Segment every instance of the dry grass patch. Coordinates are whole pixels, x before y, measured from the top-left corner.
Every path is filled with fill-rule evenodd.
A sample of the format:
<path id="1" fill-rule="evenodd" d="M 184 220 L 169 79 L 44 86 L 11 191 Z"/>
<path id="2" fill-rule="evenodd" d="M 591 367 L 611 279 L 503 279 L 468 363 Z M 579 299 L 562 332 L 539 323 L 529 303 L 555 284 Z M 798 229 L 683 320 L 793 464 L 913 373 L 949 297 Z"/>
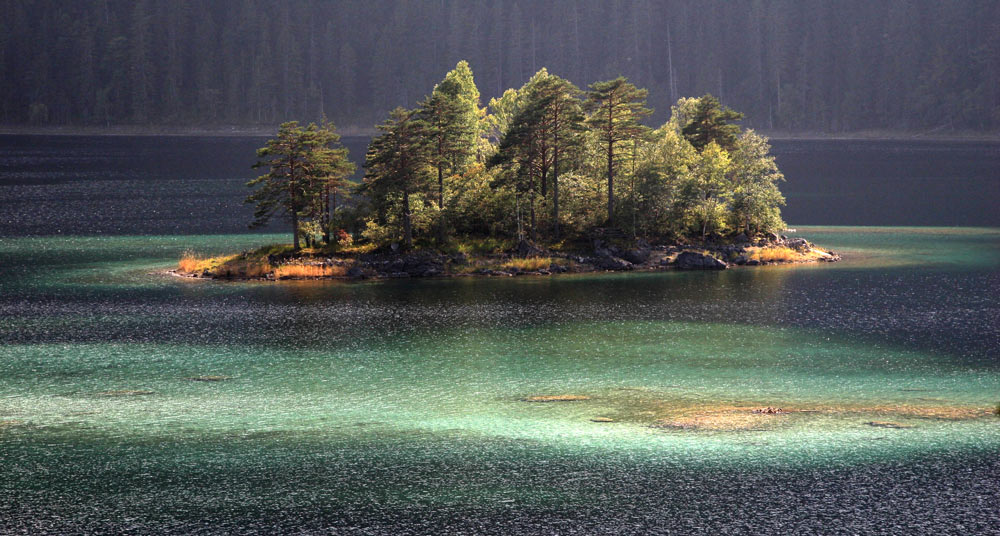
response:
<path id="1" fill-rule="evenodd" d="M 190 251 L 185 251 L 178 263 L 178 270 L 187 273 L 194 273 L 207 271 L 211 271 L 226 263 L 231 262 L 237 259 L 239 255 L 231 255 L 212 257 L 200 257 Z"/>
<path id="2" fill-rule="evenodd" d="M 266 260 L 253 260 L 240 258 L 237 256 L 211 270 L 215 277 L 228 278 L 261 278 L 265 277 L 273 271 L 273 268 L 268 264 Z"/>
<path id="3" fill-rule="evenodd" d="M 343 266 L 333 265 L 312 265 L 288 264 L 279 266 L 273 271 L 275 277 L 280 279 L 295 278 L 315 278 L 338 277 L 343 276 L 347 273 L 347 268 Z"/>
<path id="4" fill-rule="evenodd" d="M 809 262 L 829 259 L 832 257 L 830 253 L 814 247 L 802 251 L 784 246 L 773 246 L 771 247 L 755 247 L 747 248 L 748 259 L 762 262 L 775 262 L 779 263 L 786 262 Z"/>
<path id="5" fill-rule="evenodd" d="M 516 268 L 523 271 L 535 271 L 548 268 L 553 263 L 551 257 L 531 257 L 527 258 L 513 258 L 505 262 L 500 266 L 504 269 L 511 269 Z"/>
<path id="6" fill-rule="evenodd" d="M 794 249 L 782 246 L 776 246 L 778 247 L 750 248 L 752 250 L 748 252 L 750 260 L 756 260 L 760 262 L 793 262 L 803 260 L 804 255 L 798 251 Z"/>

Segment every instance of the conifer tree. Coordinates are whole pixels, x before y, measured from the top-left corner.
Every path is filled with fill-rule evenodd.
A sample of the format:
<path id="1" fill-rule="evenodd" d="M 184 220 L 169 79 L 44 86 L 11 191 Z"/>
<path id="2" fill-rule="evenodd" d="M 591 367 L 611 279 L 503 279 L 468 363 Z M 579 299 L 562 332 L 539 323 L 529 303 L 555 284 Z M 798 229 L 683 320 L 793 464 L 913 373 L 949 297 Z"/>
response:
<path id="1" fill-rule="evenodd" d="M 268 141 L 265 147 L 257 150 L 258 161 L 252 168 L 265 168 L 268 172 L 248 182 L 247 186 L 257 189 L 244 201 L 256 205 L 251 229 L 266 225 L 275 214 L 282 213 L 289 218 L 293 233 L 293 246 L 296 251 L 300 248 L 300 223 L 303 218 L 316 217 L 323 194 L 327 188 L 341 180 L 353 171 L 353 165 L 348 161 L 346 148 L 336 147 L 339 137 L 334 131 L 332 124 L 326 123 L 321 127 L 313 123 L 304 128 L 294 121 L 280 125 L 277 137 Z"/>
<path id="2" fill-rule="evenodd" d="M 420 105 L 419 112 L 420 119 L 426 123 L 428 135 L 432 144 L 432 163 L 436 170 L 437 178 L 437 194 L 438 206 L 441 213 L 439 220 L 439 238 L 443 243 L 446 239 L 445 200 L 444 176 L 447 168 L 451 174 L 460 173 L 466 165 L 475 147 L 475 138 L 478 128 L 478 120 L 475 107 L 471 110 L 462 95 L 463 87 L 454 77 L 446 77 Z"/>
<path id="3" fill-rule="evenodd" d="M 591 84 L 584 107 L 590 114 L 586 123 L 596 134 L 606 152 L 607 162 L 608 225 L 614 227 L 614 167 L 618 154 L 617 150 L 620 144 L 640 137 L 650 130 L 639 122 L 645 116 L 650 115 L 653 111 L 645 106 L 645 100 L 649 91 L 638 88 L 620 76 L 613 80 Z"/>
<path id="4" fill-rule="evenodd" d="M 410 198 L 412 194 L 429 190 L 429 167 L 433 162 L 434 152 L 428 133 L 429 129 L 427 123 L 421 119 L 415 111 L 397 108 L 390 113 L 389 119 L 377 127 L 382 133 L 370 142 L 365 163 L 366 172 L 361 192 L 367 195 L 378 207 L 380 211 L 385 211 L 391 203 L 392 197 L 398 194 L 401 198 L 400 214 L 403 224 L 403 242 L 409 249 L 413 244 Z"/>
<path id="5" fill-rule="evenodd" d="M 740 133 L 740 127 L 729 122 L 743 119 L 743 114 L 722 106 L 718 100 L 709 93 L 699 98 L 689 122 L 682 127 L 682 133 L 696 149 L 700 151 L 713 141 L 726 151 L 733 151 Z"/>
<path id="6" fill-rule="evenodd" d="M 529 94 L 529 106 L 533 111 L 529 116 L 538 121 L 542 148 L 550 150 L 551 158 L 547 158 L 543 150 L 542 161 L 546 164 L 541 173 L 542 194 L 544 198 L 549 164 L 551 161 L 553 226 L 553 235 L 556 240 L 560 238 L 559 217 L 559 177 L 560 167 L 580 145 L 583 116 L 581 103 L 578 97 L 581 91 L 569 81 L 554 75 L 546 75 L 533 85 Z"/>
<path id="7" fill-rule="evenodd" d="M 340 144 L 340 135 L 336 133 L 335 127 L 332 122 L 324 121 L 316 131 L 316 146 L 313 150 L 312 161 L 315 167 L 311 170 L 322 183 L 322 192 L 318 199 L 318 207 L 320 223 L 323 230 L 323 241 L 328 245 L 331 241 L 331 227 L 333 223 L 333 216 L 336 210 L 336 195 L 343 186 L 347 178 L 355 171 L 356 165 L 348 159 L 348 149 Z"/>

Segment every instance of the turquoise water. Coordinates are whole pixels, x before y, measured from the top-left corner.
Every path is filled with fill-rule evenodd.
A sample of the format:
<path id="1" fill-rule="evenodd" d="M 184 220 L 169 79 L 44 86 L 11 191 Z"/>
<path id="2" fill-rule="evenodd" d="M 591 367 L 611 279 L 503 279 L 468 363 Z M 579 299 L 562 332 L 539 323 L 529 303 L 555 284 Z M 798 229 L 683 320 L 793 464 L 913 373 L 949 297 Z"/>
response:
<path id="1" fill-rule="evenodd" d="M 799 234 L 845 255 L 841 263 L 735 269 L 719 273 L 594 274 L 553 277 L 367 282 L 228 283 L 177 278 L 164 273 L 185 250 L 218 254 L 282 240 L 280 235 L 0 238 L 0 526 L 11 532 L 464 532 L 735 532 L 778 533 L 819 530 L 832 520 L 845 530 L 876 531 L 887 518 L 916 531 L 962 527 L 972 532 L 998 527 L 996 508 L 980 508 L 1000 478 L 1000 419 L 990 413 L 1000 400 L 1000 230 L 984 228 L 874 228 L 798 227 Z M 526 402 L 526 398 L 575 394 L 587 399 L 562 402 Z M 781 407 L 778 416 L 752 413 L 765 407 Z M 202 376 L 225 376 L 221 381 L 193 381 Z"/>

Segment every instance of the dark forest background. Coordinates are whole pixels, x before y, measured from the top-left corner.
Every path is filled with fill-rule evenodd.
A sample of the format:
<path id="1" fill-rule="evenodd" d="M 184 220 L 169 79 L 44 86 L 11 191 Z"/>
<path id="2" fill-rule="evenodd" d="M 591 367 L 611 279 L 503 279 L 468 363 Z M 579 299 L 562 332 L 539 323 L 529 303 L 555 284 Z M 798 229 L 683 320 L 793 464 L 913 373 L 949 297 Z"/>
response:
<path id="1" fill-rule="evenodd" d="M 460 59 L 469 59 L 485 101 L 509 87 L 519 87 L 541 66 L 582 86 L 621 74 L 650 91 L 649 102 L 657 111 L 650 123 L 661 123 L 678 97 L 713 93 L 729 106 L 746 113 L 745 125 L 766 130 L 837 132 L 866 130 L 947 131 L 994 131 L 1000 128 L 1000 3 L 995 0 L 940 1 L 816 0 L 686 1 L 455 0 L 277 1 L 230 0 L 0 0 L 0 123 L 11 125 L 162 125 L 166 126 L 269 125 L 292 119 L 311 121 L 326 115 L 342 127 L 369 128 L 397 105 L 412 106 Z"/>

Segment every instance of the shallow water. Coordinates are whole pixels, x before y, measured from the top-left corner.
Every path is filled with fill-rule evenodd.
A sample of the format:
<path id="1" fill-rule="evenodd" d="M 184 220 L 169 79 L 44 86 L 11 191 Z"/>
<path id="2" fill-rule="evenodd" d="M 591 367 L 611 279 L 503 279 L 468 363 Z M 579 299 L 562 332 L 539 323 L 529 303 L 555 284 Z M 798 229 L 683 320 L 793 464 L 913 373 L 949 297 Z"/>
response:
<path id="1" fill-rule="evenodd" d="M 265 531 L 297 529 L 387 532 L 494 532 L 749 531 L 757 533 L 820 530 L 831 519 L 848 531 L 885 529 L 889 517 L 908 529 L 1000 527 L 995 509 L 974 506 L 995 495 L 1000 447 L 1000 420 L 989 413 L 1000 392 L 999 231 L 994 229 L 806 228 L 798 232 L 843 253 L 847 259 L 838 264 L 735 269 L 720 273 L 609 274 L 556 277 L 370 282 L 227 283 L 176 278 L 162 273 L 186 248 L 217 252 L 281 239 L 270 235 L 113 237 L 1 238 L 0 383 L 0 523 L 11 531 Z M 565 394 L 589 396 L 574 402 L 525 402 L 526 397 Z M 787 411 L 776 416 L 751 413 L 769 406 Z M 222 381 L 193 381 L 200 376 L 226 376 Z"/>

